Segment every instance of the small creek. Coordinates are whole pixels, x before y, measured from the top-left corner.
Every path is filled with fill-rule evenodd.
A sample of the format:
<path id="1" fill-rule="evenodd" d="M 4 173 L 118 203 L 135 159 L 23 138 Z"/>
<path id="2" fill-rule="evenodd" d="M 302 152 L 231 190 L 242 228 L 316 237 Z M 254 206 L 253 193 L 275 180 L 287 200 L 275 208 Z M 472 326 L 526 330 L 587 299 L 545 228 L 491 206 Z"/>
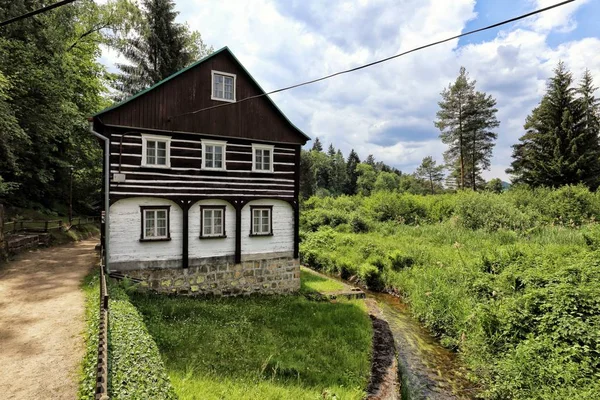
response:
<path id="1" fill-rule="evenodd" d="M 393 334 L 398 354 L 398 360 L 399 372 L 402 384 L 402 399 L 474 399 L 474 388 L 464 376 L 466 371 L 457 359 L 456 354 L 441 346 L 438 341 L 411 316 L 407 305 L 397 297 L 387 294 L 366 292 L 368 297 L 375 299 L 381 308 Z"/>

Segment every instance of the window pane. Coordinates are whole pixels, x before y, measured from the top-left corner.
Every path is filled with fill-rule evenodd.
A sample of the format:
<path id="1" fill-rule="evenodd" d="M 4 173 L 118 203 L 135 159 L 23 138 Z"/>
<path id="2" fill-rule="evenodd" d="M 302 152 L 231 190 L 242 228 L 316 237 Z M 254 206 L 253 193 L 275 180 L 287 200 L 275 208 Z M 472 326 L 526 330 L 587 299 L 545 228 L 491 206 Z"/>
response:
<path id="1" fill-rule="evenodd" d="M 157 147 L 157 149 L 160 150 L 165 150 L 166 148 L 166 142 L 164 142 L 158 141 L 157 143 L 156 141 Z"/>
<path id="2" fill-rule="evenodd" d="M 222 146 L 214 146 L 214 150 L 215 156 L 222 156 L 223 148 Z"/>
<path id="3" fill-rule="evenodd" d="M 157 227 L 157 236 L 160 237 L 166 237 L 167 235 L 167 231 L 166 226 L 164 227 Z"/>
<path id="4" fill-rule="evenodd" d="M 211 230 L 211 226 L 205 224 L 203 230 L 203 235 L 210 235 L 212 234 Z"/>
<path id="5" fill-rule="evenodd" d="M 215 74 L 214 77 L 214 81 L 213 96 L 217 98 L 223 98 L 223 77 L 224 76 Z"/>
<path id="6" fill-rule="evenodd" d="M 214 234 L 217 235 L 222 235 L 222 229 L 221 225 L 215 225 L 214 228 Z"/>
<path id="7" fill-rule="evenodd" d="M 155 164 L 156 162 L 156 150 L 155 148 L 156 142 L 152 141 L 148 141 L 147 143 L 146 150 L 146 163 L 149 164 Z"/>
<path id="8" fill-rule="evenodd" d="M 155 215 L 154 211 L 148 210 L 146 211 L 145 212 L 145 237 L 154 237 L 155 235 L 154 229 L 155 227 Z"/>
<path id="9" fill-rule="evenodd" d="M 223 168 L 223 166 L 221 165 L 223 165 L 221 160 L 218 160 L 214 162 L 214 168 Z"/>

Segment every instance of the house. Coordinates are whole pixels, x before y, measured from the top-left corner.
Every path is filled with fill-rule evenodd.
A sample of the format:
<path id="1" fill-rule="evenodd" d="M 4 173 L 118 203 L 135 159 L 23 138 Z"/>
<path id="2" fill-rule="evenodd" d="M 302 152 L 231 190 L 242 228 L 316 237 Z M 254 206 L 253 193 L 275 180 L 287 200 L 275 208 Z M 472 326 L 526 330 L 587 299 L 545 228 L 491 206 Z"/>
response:
<path id="1" fill-rule="evenodd" d="M 109 175 L 109 228 L 103 239 L 108 251 L 108 263 L 111 271 L 142 280 L 142 284 L 164 293 L 232 295 L 252 293 L 288 293 L 300 288 L 298 253 L 299 235 L 299 167 L 301 146 L 311 139 L 290 122 L 271 100 L 229 49 L 225 47 L 130 98 L 98 113 L 91 118 L 92 132 L 104 140 L 110 151 L 110 165 L 103 168 Z M 254 95 L 259 97 L 239 102 Z"/>

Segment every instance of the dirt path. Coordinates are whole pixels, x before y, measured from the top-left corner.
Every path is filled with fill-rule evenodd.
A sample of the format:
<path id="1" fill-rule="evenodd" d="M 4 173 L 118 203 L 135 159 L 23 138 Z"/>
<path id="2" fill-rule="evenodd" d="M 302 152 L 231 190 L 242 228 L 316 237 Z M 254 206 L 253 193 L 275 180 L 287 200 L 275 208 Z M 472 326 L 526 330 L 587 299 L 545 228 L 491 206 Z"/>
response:
<path id="1" fill-rule="evenodd" d="M 24 400 L 37 399 L 76 399 L 79 367 L 84 351 L 82 333 L 84 326 L 84 296 L 79 287 L 81 281 L 94 264 L 96 257 L 94 250 L 97 240 L 92 239 L 77 243 L 23 254 L 13 261 L 0 267 L 0 398 Z"/>

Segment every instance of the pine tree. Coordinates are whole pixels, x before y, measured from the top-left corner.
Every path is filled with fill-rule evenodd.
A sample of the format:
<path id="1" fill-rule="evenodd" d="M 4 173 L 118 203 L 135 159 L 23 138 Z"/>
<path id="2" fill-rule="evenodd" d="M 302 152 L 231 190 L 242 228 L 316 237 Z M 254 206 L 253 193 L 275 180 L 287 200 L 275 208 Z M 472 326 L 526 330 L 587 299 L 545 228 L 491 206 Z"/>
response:
<path id="1" fill-rule="evenodd" d="M 144 19 L 137 36 L 129 39 L 120 51 L 128 59 L 129 63 L 116 65 L 120 71 L 116 83 L 116 88 L 126 97 L 142 90 L 162 80 L 187 66 L 199 58 L 212 52 L 212 47 L 208 48 L 203 42 L 198 32 L 190 32 L 188 26 L 174 21 L 178 14 L 175 10 L 175 2 L 171 0 L 143 0 L 144 12 Z"/>
<path id="2" fill-rule="evenodd" d="M 598 187 L 600 170 L 600 145 L 598 141 L 598 128 L 596 116 L 598 112 L 597 99 L 593 96 L 594 89 L 590 75 L 586 74 L 578 90 L 572 87 L 572 75 L 560 61 L 554 75 L 548 82 L 547 91 L 540 103 L 527 118 L 525 125 L 526 132 L 513 147 L 513 162 L 507 172 L 515 176 L 514 183 L 520 182 L 535 186 L 543 186 L 556 187 L 569 184 L 583 183 L 594 189 Z M 579 92 L 579 99 L 575 96 Z"/>
<path id="3" fill-rule="evenodd" d="M 327 153 L 329 157 L 333 158 L 335 156 L 336 152 L 335 148 L 334 148 L 333 144 L 330 143 L 329 148 L 328 146 L 328 151 Z"/>
<path id="4" fill-rule="evenodd" d="M 469 79 L 465 68 L 461 67 L 459 74 L 455 82 L 442 92 L 442 100 L 438 103 L 440 107 L 435 124 L 441 131 L 440 137 L 449 147 L 444 156 L 446 163 L 458 171 L 453 174 L 457 175 L 459 188 L 464 189 L 468 185 L 474 190 L 478 187 L 478 183 L 483 182 L 481 171 L 489 168 L 492 151 L 497 135 L 491 130 L 498 127 L 499 123 L 495 116 L 497 111 L 495 107 L 496 103 L 492 96 L 475 90 L 475 81 Z"/>
<path id="5" fill-rule="evenodd" d="M 315 140 L 315 141 L 311 150 L 314 151 L 322 152 L 323 151 L 323 147 L 321 142 L 319 138 L 317 137 Z"/>
<path id="6" fill-rule="evenodd" d="M 430 191 L 431 189 L 431 194 L 435 194 L 435 185 L 441 186 L 441 182 L 443 181 L 444 177 L 443 171 L 444 167 L 443 165 L 436 165 L 436 161 L 430 156 L 426 156 L 422 161 L 421 165 L 417 169 L 415 174 L 419 179 L 423 179 L 429 181 Z"/>
<path id="7" fill-rule="evenodd" d="M 353 195 L 357 193 L 357 177 L 358 179 L 357 167 L 360 162 L 360 158 L 353 148 L 350 153 L 346 164 L 347 172 L 347 185 L 345 190 L 345 194 L 349 195 Z"/>

